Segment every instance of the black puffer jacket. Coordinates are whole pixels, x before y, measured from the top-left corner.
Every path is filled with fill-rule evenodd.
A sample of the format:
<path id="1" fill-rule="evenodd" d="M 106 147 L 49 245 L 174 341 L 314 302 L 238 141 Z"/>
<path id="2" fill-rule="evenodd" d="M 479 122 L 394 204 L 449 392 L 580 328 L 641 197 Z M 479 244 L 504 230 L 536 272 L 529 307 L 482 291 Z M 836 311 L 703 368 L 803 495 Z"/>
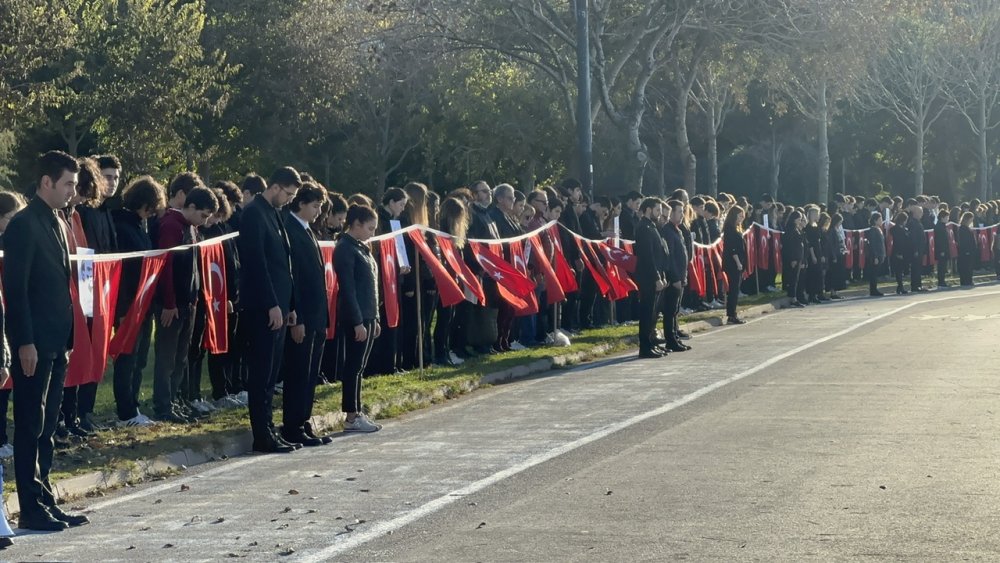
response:
<path id="1" fill-rule="evenodd" d="M 338 240 L 335 251 L 335 265 L 339 286 L 337 310 L 338 310 L 337 320 L 345 327 L 350 328 L 361 324 L 366 321 L 378 321 L 378 279 L 376 262 L 368 245 L 359 241 L 345 232 Z"/>

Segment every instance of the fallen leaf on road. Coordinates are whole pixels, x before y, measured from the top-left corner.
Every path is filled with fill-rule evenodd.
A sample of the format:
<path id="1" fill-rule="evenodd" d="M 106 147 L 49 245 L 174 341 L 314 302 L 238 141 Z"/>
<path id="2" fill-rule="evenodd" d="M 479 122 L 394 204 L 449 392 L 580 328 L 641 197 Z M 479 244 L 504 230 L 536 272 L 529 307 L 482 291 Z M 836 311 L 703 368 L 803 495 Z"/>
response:
<path id="1" fill-rule="evenodd" d="M 167 543 L 161 548 L 173 548 L 174 546 L 173 544 Z"/>
<path id="2" fill-rule="evenodd" d="M 357 478 L 355 477 L 350 477 L 345 479 L 347 480 L 345 481 L 356 481 Z"/>
<path id="3" fill-rule="evenodd" d="M 162 503 L 162 499 L 156 499 L 153 503 L 154 505 Z"/>
<path id="4" fill-rule="evenodd" d="M 227 557 L 232 558 L 240 558 L 245 557 L 245 555 L 241 555 L 236 553 L 231 552 L 227 554 Z"/>
<path id="5" fill-rule="evenodd" d="M 310 509 L 305 513 L 310 514 L 318 512 L 314 509 Z"/>
<path id="6" fill-rule="evenodd" d="M 609 490 L 607 490 L 605 494 L 607 496 L 609 496 L 613 494 L 613 491 Z"/>
<path id="7" fill-rule="evenodd" d="M 291 507 L 286 507 L 280 512 L 283 514 L 287 513 L 292 511 Z"/>
<path id="8" fill-rule="evenodd" d="M 137 548 L 133 545 L 131 545 L 125 549 L 126 551 L 135 549 Z"/>
<path id="9" fill-rule="evenodd" d="M 287 556 L 291 555 L 295 553 L 295 550 L 292 548 L 287 548 L 287 549 L 279 553 L 280 556 Z"/>
<path id="10" fill-rule="evenodd" d="M 220 517 L 211 523 L 213 524 L 217 524 L 225 522 L 225 518 L 221 517 Z"/>
<path id="11" fill-rule="evenodd" d="M 487 525 L 486 522 L 481 522 L 477 527 L 476 529 L 480 529 L 486 526 Z"/>
<path id="12" fill-rule="evenodd" d="M 320 478 L 323 476 L 319 474 L 315 474 L 314 473 L 313 478 Z"/>
<path id="13" fill-rule="evenodd" d="M 256 541 L 252 541 L 254 542 L 249 543 L 248 546 L 253 547 L 258 545 L 258 542 Z"/>
<path id="14" fill-rule="evenodd" d="M 360 489 L 360 492 L 367 493 L 371 491 L 368 489 Z"/>
<path id="15" fill-rule="evenodd" d="M 140 527 L 139 531 L 148 531 L 152 528 L 148 526 L 146 526 L 141 528 Z"/>
<path id="16" fill-rule="evenodd" d="M 299 491 L 295 489 L 292 489 L 288 491 L 289 496 L 290 495 L 298 495 L 299 493 Z"/>
<path id="17" fill-rule="evenodd" d="M 881 490 L 885 490 L 888 488 L 884 485 L 880 485 L 879 487 Z"/>
<path id="18" fill-rule="evenodd" d="M 180 487 L 180 492 L 190 491 L 190 486 L 186 485 L 187 484 L 182 484 Z"/>
<path id="19" fill-rule="evenodd" d="M 472 502 L 468 503 L 468 506 L 477 506 L 477 503 L 475 502 Z"/>

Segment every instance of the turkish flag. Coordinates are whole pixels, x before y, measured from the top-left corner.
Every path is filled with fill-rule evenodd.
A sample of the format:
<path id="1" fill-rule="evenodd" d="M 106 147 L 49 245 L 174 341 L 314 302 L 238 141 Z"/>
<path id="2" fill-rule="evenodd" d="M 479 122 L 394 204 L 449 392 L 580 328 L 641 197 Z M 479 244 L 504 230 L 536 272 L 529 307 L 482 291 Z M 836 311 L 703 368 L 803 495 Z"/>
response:
<path id="1" fill-rule="evenodd" d="M 386 313 L 386 326 L 393 328 L 397 327 L 399 323 L 399 297 L 397 288 L 398 284 L 396 244 L 394 238 L 380 240 L 380 257 L 384 304 Z"/>
<path id="2" fill-rule="evenodd" d="M 335 248 L 332 246 L 324 246 L 320 249 L 324 266 L 326 291 L 328 306 L 328 312 L 329 322 L 326 334 L 326 339 L 330 340 L 334 338 L 336 327 L 337 299 L 339 291 L 339 284 L 334 266 L 334 254 Z"/>
<path id="3" fill-rule="evenodd" d="M 759 236 L 757 242 L 758 249 L 757 262 L 758 267 L 763 270 L 768 270 L 770 266 L 770 259 L 771 255 L 770 250 L 770 241 L 771 237 L 770 232 L 757 226 L 759 232 Z"/>
<path id="4" fill-rule="evenodd" d="M 703 298 L 706 294 L 705 265 L 704 255 L 703 251 L 700 247 L 696 247 L 694 251 L 694 256 L 688 266 L 689 272 L 689 285 L 692 291 Z"/>
<path id="5" fill-rule="evenodd" d="M 611 290 L 611 285 L 603 268 L 598 261 L 593 249 L 588 242 L 584 242 L 581 238 L 575 237 L 574 238 L 580 252 L 580 256 L 583 261 L 585 266 L 590 273 L 598 287 L 599 293 L 603 296 L 608 294 Z"/>
<path id="6" fill-rule="evenodd" d="M 757 263 L 756 253 L 757 251 L 757 246 L 755 237 L 758 236 L 756 230 L 752 228 L 744 232 L 745 245 L 747 252 L 747 263 L 744 268 L 743 277 L 744 279 L 748 279 L 755 271 Z"/>
<path id="7" fill-rule="evenodd" d="M 846 238 L 846 254 L 844 257 L 846 270 L 850 271 L 853 270 L 854 262 L 854 249 L 856 238 L 860 233 L 852 231 L 845 231 Z"/>
<path id="8" fill-rule="evenodd" d="M 522 241 L 512 241 L 510 245 L 511 256 L 515 269 L 531 280 L 526 263 L 529 258 L 526 254 Z M 539 313 L 539 305 L 536 293 L 533 290 L 529 295 L 525 297 L 525 307 L 515 307 L 515 316 L 527 316 Z"/>
<path id="9" fill-rule="evenodd" d="M 138 287 L 138 293 L 111 340 L 108 353 L 114 358 L 122 354 L 133 354 L 142 322 L 148 311 L 154 296 L 157 281 L 166 261 L 167 254 L 144 257 Z"/>
<path id="10" fill-rule="evenodd" d="M 471 270 L 466 262 L 459 257 L 455 248 L 453 239 L 449 237 L 439 236 L 437 240 L 440 249 L 445 260 L 450 267 L 456 278 L 464 287 L 464 297 L 472 302 L 484 305 L 486 301 L 484 289 L 478 277 Z"/>
<path id="11" fill-rule="evenodd" d="M 954 259 L 958 257 L 958 248 L 956 238 L 956 231 L 958 226 L 950 223 L 947 227 L 948 234 L 949 252 L 950 258 Z"/>
<path id="12" fill-rule="evenodd" d="M 94 315 L 91 329 L 92 359 L 92 366 L 90 379 L 84 383 L 100 382 L 107 367 L 110 342 L 114 323 L 114 315 L 118 297 L 120 277 L 122 265 L 120 260 L 94 263 Z"/>
<path id="13" fill-rule="evenodd" d="M 927 232 L 928 244 L 928 253 L 924 257 L 924 266 L 929 266 L 927 265 L 936 266 L 937 265 L 936 248 L 935 239 L 933 231 Z"/>
<path id="14" fill-rule="evenodd" d="M 779 232 L 772 232 L 772 247 L 774 268 L 777 273 L 782 273 L 782 247 L 781 238 L 782 234 Z"/>
<path id="15" fill-rule="evenodd" d="M 598 246 L 608 263 L 624 270 L 629 273 L 634 273 L 636 268 L 637 258 L 632 254 L 621 248 L 614 247 L 604 242 L 599 242 Z"/>
<path id="16" fill-rule="evenodd" d="M 93 350 L 90 331 L 90 326 L 81 306 L 78 286 L 75 279 L 70 282 L 70 292 L 74 318 L 73 335 L 73 349 L 68 362 L 64 387 L 74 387 L 89 382 L 94 365 Z"/>
<path id="17" fill-rule="evenodd" d="M 991 254 L 990 242 L 988 236 L 988 231 L 985 229 L 976 229 L 977 239 L 980 252 L 980 262 L 990 262 Z"/>
<path id="18" fill-rule="evenodd" d="M 556 250 L 554 257 L 554 262 L 555 269 L 560 285 L 565 293 L 577 292 L 579 288 L 576 279 L 576 274 L 565 259 L 558 230 L 559 224 L 552 226 L 548 235 Z"/>
<path id="19" fill-rule="evenodd" d="M 526 276 L 498 256 L 484 244 L 470 241 L 469 243 L 478 262 L 488 275 L 497 282 L 498 286 L 502 287 L 518 298 L 524 298 L 533 293 L 535 284 Z"/>
<path id="20" fill-rule="evenodd" d="M 203 343 L 206 350 L 212 354 L 221 354 L 228 351 L 228 301 L 227 282 L 225 272 L 225 257 L 222 242 L 201 247 L 200 256 L 201 263 L 202 291 L 206 304 L 206 322 Z"/>
<path id="21" fill-rule="evenodd" d="M 547 305 L 549 305 L 566 300 L 564 289 L 561 285 L 554 269 L 544 252 L 544 248 L 539 238 L 539 233 L 528 239 L 533 251 L 531 253 L 531 259 L 535 265 L 536 269 L 541 272 L 545 280 Z"/>
<path id="22" fill-rule="evenodd" d="M 439 297 L 443 306 L 452 306 L 464 301 L 464 293 L 455 280 L 447 271 L 443 265 L 431 250 L 424 237 L 424 232 L 417 230 L 413 230 L 408 233 L 415 246 L 418 250 L 424 262 L 430 270 L 436 284 Z"/>

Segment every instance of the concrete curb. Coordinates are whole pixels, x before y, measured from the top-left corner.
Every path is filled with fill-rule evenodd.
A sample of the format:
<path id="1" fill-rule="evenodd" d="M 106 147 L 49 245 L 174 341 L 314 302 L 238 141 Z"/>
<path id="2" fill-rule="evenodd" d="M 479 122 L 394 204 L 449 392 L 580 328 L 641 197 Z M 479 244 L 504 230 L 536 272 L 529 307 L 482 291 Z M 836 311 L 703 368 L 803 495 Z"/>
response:
<path id="1" fill-rule="evenodd" d="M 57 498 L 67 501 L 140 482 L 150 481 L 172 472 L 181 471 L 193 466 L 250 453 L 252 445 L 252 434 L 246 429 L 206 437 L 202 445 L 134 462 L 131 468 L 112 471 L 97 471 L 61 480 L 53 484 Z M 599 345 L 588 351 L 558 355 L 482 376 L 478 382 L 467 384 L 461 393 L 468 393 L 482 386 L 506 383 L 573 365 L 580 364 L 608 354 L 612 347 L 608 345 Z M 404 397 L 392 403 L 371 405 L 373 416 L 384 410 L 408 402 L 432 404 L 450 398 L 449 388 L 442 387 L 430 393 L 416 394 Z M 791 301 L 787 298 L 780 298 L 771 303 L 748 308 L 740 312 L 742 317 L 751 318 L 762 316 L 786 307 Z M 311 421 L 315 428 L 332 429 L 344 424 L 345 415 L 341 411 L 312 416 Z M 722 310 L 719 315 L 682 324 L 690 333 L 699 333 L 724 325 Z M 12 517 L 20 510 L 16 494 L 7 497 L 4 503 L 8 517 Z M 628 337 L 624 341 L 631 349 L 637 345 L 637 337 Z"/>

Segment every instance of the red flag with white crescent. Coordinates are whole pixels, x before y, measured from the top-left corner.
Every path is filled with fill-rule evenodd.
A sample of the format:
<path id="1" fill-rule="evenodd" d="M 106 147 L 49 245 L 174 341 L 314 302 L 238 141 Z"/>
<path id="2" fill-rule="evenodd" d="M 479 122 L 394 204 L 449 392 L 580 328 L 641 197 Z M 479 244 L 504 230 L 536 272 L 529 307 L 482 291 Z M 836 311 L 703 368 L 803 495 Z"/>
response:
<path id="1" fill-rule="evenodd" d="M 454 274 L 457 280 L 463 285 L 465 298 L 472 302 L 484 305 L 486 301 L 484 289 L 478 277 L 471 270 L 466 262 L 458 256 L 453 240 L 449 237 L 440 236 L 437 240 L 443 256 Z"/>
<path id="2" fill-rule="evenodd" d="M 510 245 L 511 258 L 515 269 L 530 280 L 530 277 L 527 265 L 528 258 L 525 252 L 525 248 L 522 241 L 512 241 Z M 515 307 L 515 316 L 527 316 L 539 313 L 539 305 L 536 293 L 533 291 L 524 298 L 525 303 L 525 307 Z"/>
<path id="3" fill-rule="evenodd" d="M 553 267 L 545 254 L 544 248 L 537 234 L 527 239 L 532 247 L 531 258 L 537 270 L 542 273 L 545 280 L 546 296 L 546 300 L 548 305 L 564 301 L 566 298 L 565 293 L 560 283 Z"/>
<path id="4" fill-rule="evenodd" d="M 424 264 L 429 268 L 435 282 L 439 297 L 443 306 L 453 306 L 465 300 L 464 293 L 455 280 L 447 271 L 429 247 L 422 231 L 412 230 L 408 234 L 423 259 Z"/>
<path id="5" fill-rule="evenodd" d="M 201 262 L 202 290 L 206 305 L 206 324 L 203 345 L 210 354 L 221 354 L 228 351 L 228 301 L 227 282 L 225 272 L 225 257 L 222 242 L 202 246 L 199 253 Z"/>
<path id="6" fill-rule="evenodd" d="M 576 278 L 576 273 L 567 262 L 562 248 L 558 224 L 552 226 L 548 236 L 556 249 L 554 257 L 554 266 L 560 285 L 565 293 L 570 293 L 578 291 L 579 287 Z"/>
<path id="7" fill-rule="evenodd" d="M 598 242 L 598 246 L 608 263 L 620 268 L 629 273 L 634 273 L 636 268 L 637 258 L 631 253 L 624 249 L 615 247 L 604 242 Z"/>
<path id="8" fill-rule="evenodd" d="M 782 239 L 781 241 L 782 233 L 780 232 L 774 232 L 772 235 L 772 240 L 773 262 L 775 271 L 780 274 L 783 268 L 782 259 Z"/>
<path id="9" fill-rule="evenodd" d="M 689 272 L 688 273 L 689 285 L 692 291 L 704 298 L 707 290 L 705 276 L 705 262 L 703 249 L 697 246 L 694 251 L 694 256 L 688 265 Z"/>
<path id="10" fill-rule="evenodd" d="M 744 279 L 748 279 L 756 270 L 757 260 L 756 254 L 757 250 L 756 237 L 760 235 L 754 227 L 744 232 L 745 245 L 747 252 L 747 263 L 744 268 L 743 277 Z"/>
<path id="11" fill-rule="evenodd" d="M 589 242 L 586 242 L 580 238 L 573 237 L 579 249 L 581 258 L 594 280 L 598 288 L 600 295 L 605 296 L 611 291 L 612 287 L 605 270 L 598 260 Z"/>
<path id="12" fill-rule="evenodd" d="M 860 233 L 853 231 L 845 231 L 845 239 L 846 253 L 844 256 L 845 269 L 849 271 L 853 270 L 854 262 L 854 250 L 856 238 Z"/>
<path id="13" fill-rule="evenodd" d="M 334 266 L 334 254 L 335 248 L 332 246 L 325 246 L 320 249 L 324 267 L 326 292 L 328 308 L 328 314 L 329 322 L 326 334 L 326 339 L 330 340 L 334 338 L 336 327 L 337 299 L 339 291 L 339 284 Z"/>
<path id="14" fill-rule="evenodd" d="M 768 270 L 770 266 L 770 260 L 771 256 L 770 247 L 770 243 L 771 235 L 769 231 L 758 226 L 759 235 L 757 243 L 758 248 L 757 261 L 758 268 L 764 270 Z"/>
<path id="15" fill-rule="evenodd" d="M 167 255 L 162 254 L 143 258 L 138 287 L 138 293 L 110 342 L 109 353 L 114 359 L 122 354 L 133 354 L 142 322 L 148 311 L 154 296 L 160 274 L 164 266 Z"/>
<path id="16" fill-rule="evenodd" d="M 477 260 L 488 276 L 495 280 L 498 285 L 515 297 L 524 299 L 534 291 L 534 283 L 495 253 L 485 244 L 470 241 L 470 245 Z"/>
<path id="17" fill-rule="evenodd" d="M 91 338 L 93 363 L 88 383 L 100 382 L 107 367 L 110 341 L 114 324 L 115 309 L 118 297 L 122 264 L 120 260 L 104 262 L 94 262 L 94 297 L 93 301 L 94 313 L 91 331 Z"/>
<path id="18" fill-rule="evenodd" d="M 391 238 L 379 241 L 380 245 L 380 266 L 383 288 L 384 302 L 386 314 L 386 326 L 393 328 L 397 327 L 399 323 L 399 307 L 397 259 L 395 240 Z"/>
<path id="19" fill-rule="evenodd" d="M 93 348 L 89 326 L 86 317 L 83 312 L 80 300 L 78 284 L 73 280 L 70 284 L 70 292 L 74 319 L 73 332 L 73 350 L 69 358 L 64 385 L 66 387 L 74 387 L 89 382 L 94 365 Z"/>
<path id="20" fill-rule="evenodd" d="M 949 255 L 951 259 L 957 258 L 959 253 L 958 254 L 958 249 L 956 237 L 956 233 L 958 226 L 950 223 L 947 227 L 948 237 L 949 251 Z"/>

